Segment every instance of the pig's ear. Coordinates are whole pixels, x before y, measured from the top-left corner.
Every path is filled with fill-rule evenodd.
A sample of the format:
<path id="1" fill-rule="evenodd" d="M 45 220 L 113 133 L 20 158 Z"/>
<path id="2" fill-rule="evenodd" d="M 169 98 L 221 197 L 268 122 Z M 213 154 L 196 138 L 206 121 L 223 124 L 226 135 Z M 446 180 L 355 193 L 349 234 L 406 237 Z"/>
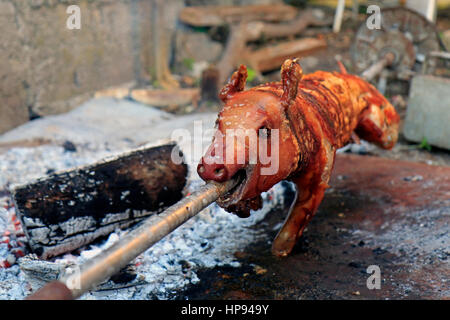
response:
<path id="1" fill-rule="evenodd" d="M 340 70 L 341 75 L 342 74 L 347 74 L 347 71 L 345 67 L 342 62 L 338 60 L 337 62 Z"/>
<path id="2" fill-rule="evenodd" d="M 281 78 L 283 93 L 281 98 L 281 102 L 284 108 L 288 108 L 291 103 L 296 97 L 298 88 L 298 84 L 302 77 L 303 73 L 302 69 L 298 62 L 298 58 L 292 60 L 290 59 L 285 60 L 281 68 Z"/>
<path id="3" fill-rule="evenodd" d="M 228 82 L 219 93 L 219 98 L 224 102 L 231 97 L 234 93 L 241 91 L 243 91 L 245 87 L 247 76 L 247 70 L 246 66 L 242 65 L 240 65 L 239 69 L 233 73 L 233 74 Z"/>

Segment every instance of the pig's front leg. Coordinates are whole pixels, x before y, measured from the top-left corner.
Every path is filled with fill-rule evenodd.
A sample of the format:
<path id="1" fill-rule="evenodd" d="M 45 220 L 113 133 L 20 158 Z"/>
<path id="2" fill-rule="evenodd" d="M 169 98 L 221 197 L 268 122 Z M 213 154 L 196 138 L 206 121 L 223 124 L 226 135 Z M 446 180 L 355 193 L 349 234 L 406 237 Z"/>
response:
<path id="1" fill-rule="evenodd" d="M 296 184 L 297 192 L 296 198 L 291 206 L 289 213 L 281 229 L 274 240 L 272 247 L 272 253 L 277 256 L 287 256 L 292 250 L 299 237 L 301 236 L 305 228 L 314 215 L 323 198 L 326 188 L 328 188 L 328 183 L 334 162 L 335 154 L 335 149 L 328 143 L 324 143 L 321 152 L 318 153 L 315 161 L 311 161 L 311 165 L 304 169 L 300 175 L 291 180 Z"/>

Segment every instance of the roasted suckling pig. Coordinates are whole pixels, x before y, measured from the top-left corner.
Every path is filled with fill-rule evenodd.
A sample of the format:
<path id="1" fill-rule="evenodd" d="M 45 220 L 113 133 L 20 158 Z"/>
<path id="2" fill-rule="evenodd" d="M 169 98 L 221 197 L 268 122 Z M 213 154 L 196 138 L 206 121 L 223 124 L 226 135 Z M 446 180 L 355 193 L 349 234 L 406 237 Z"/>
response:
<path id="1" fill-rule="evenodd" d="M 340 72 L 331 72 L 318 71 L 311 74 L 304 75 L 297 59 L 287 59 L 281 67 L 281 81 L 268 83 L 245 90 L 247 70 L 242 64 L 219 94 L 224 104 L 216 122 L 217 130 L 212 143 L 196 169 L 203 180 L 225 181 L 233 177 L 241 179 L 241 183 L 218 201 L 220 206 L 243 217 L 249 216 L 251 209 L 255 210 L 261 207 L 261 193 L 268 190 L 274 185 L 282 180 L 291 180 L 297 186 L 297 196 L 280 231 L 273 242 L 272 251 L 275 255 L 282 256 L 288 255 L 308 223 L 312 218 L 323 198 L 334 163 L 336 150 L 358 137 L 366 140 L 386 149 L 392 148 L 397 141 L 399 117 L 389 101 L 371 85 L 355 75 L 347 74 L 344 67 L 340 64 Z"/>

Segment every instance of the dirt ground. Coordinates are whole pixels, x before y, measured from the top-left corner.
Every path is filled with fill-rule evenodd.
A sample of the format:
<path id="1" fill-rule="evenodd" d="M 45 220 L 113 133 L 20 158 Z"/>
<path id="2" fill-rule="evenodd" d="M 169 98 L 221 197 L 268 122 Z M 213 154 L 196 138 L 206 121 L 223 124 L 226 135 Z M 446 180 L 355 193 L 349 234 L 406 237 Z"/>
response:
<path id="1" fill-rule="evenodd" d="M 280 208 L 269 214 L 256 228 L 262 228 L 267 236 L 265 240 L 249 245 L 246 249 L 234 254 L 241 263 L 240 268 L 222 267 L 201 270 L 198 274 L 201 281 L 178 294 L 177 299 L 424 299 L 435 299 L 450 298 L 450 260 L 450 236 L 448 232 L 450 224 L 450 168 L 403 161 L 397 161 L 376 157 L 352 155 L 338 155 L 331 182 L 317 213 L 298 242 L 291 255 L 285 258 L 274 257 L 270 252 L 272 240 L 285 217 L 287 208 Z M 369 290 L 366 285 L 368 277 L 367 268 L 373 264 L 381 269 L 381 289 Z M 293 199 L 293 189 L 287 189 L 286 196 Z"/>

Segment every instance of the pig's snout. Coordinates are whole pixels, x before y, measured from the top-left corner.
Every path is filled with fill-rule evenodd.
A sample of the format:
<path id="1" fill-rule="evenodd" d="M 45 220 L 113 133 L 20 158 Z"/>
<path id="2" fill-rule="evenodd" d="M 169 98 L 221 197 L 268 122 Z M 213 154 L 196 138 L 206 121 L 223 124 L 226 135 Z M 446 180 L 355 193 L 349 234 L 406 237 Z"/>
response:
<path id="1" fill-rule="evenodd" d="M 205 181 L 212 180 L 219 182 L 223 182 L 228 180 L 232 178 L 239 170 L 245 166 L 243 165 L 234 164 L 212 163 L 206 163 L 203 157 L 197 168 L 197 171 L 200 177 Z"/>
<path id="2" fill-rule="evenodd" d="M 228 172 L 224 164 L 219 164 L 215 163 L 211 164 L 206 164 L 202 157 L 202 159 L 197 168 L 197 171 L 200 177 L 204 180 L 213 180 L 218 182 L 222 182 L 228 180 L 229 178 Z"/>

